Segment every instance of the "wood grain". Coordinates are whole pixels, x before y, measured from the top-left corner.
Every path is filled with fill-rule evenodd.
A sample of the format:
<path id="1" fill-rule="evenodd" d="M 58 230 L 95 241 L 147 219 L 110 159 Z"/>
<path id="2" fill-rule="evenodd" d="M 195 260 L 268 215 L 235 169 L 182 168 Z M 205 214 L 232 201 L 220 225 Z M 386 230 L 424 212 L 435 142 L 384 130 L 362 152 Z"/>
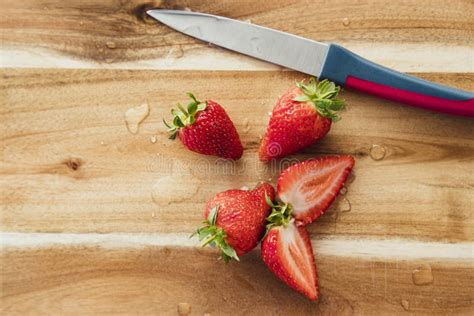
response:
<path id="1" fill-rule="evenodd" d="M 0 27 L 2 39 L 2 55 L 7 65 L 35 67 L 112 67 L 117 64 L 123 67 L 195 68 L 220 69 L 227 67 L 268 68 L 268 64 L 258 63 L 233 53 L 218 50 L 157 23 L 146 15 L 146 10 L 152 8 L 184 8 L 236 18 L 321 41 L 341 43 L 370 59 L 403 71 L 474 71 L 473 47 L 474 27 L 474 2 L 466 0 L 444 0 L 400 1 L 378 0 L 346 1 L 340 0 L 328 2 L 323 0 L 311 1 L 281 0 L 268 2 L 244 0 L 234 1 L 181 1 L 165 0 L 161 1 L 77 0 L 70 1 L 30 0 L 5 0 L 0 3 Z"/>
<path id="2" fill-rule="evenodd" d="M 59 70 L 3 69 L 0 90 L 3 101 L 0 116 L 2 122 L 0 180 L 3 231 L 32 232 L 152 232 L 189 234 L 200 222 L 204 203 L 217 192 L 270 179 L 273 183 L 281 168 L 294 160 L 286 160 L 272 166 L 259 163 L 257 157 L 259 137 L 264 131 L 274 100 L 303 76 L 292 72 L 168 72 L 117 70 Z M 346 197 L 353 207 L 349 213 L 340 212 L 337 201 L 328 214 L 309 229 L 314 236 L 350 236 L 354 238 L 397 238 L 444 242 L 460 242 L 473 241 L 473 207 L 474 127 L 472 120 L 433 113 L 350 92 L 343 91 L 349 107 L 325 140 L 293 158 L 299 160 L 323 154 L 347 153 L 356 156 L 355 179 L 349 186 Z M 168 140 L 161 119 L 168 116 L 170 106 L 185 99 L 184 92 L 191 90 L 201 98 L 211 98 L 223 104 L 236 124 L 246 150 L 242 160 L 234 164 L 195 154 L 184 149 L 180 143 Z M 128 108 L 139 105 L 147 99 L 150 105 L 150 115 L 141 126 L 138 135 L 130 134 L 125 127 L 124 114 Z M 470 74 L 422 74 L 424 78 L 469 90 L 474 89 L 474 76 Z M 369 152 L 373 144 L 386 148 L 386 157 L 380 161 L 371 160 Z M 156 144 L 149 141 L 152 135 L 158 136 Z"/>
<path id="3" fill-rule="evenodd" d="M 63 246 L 31 249 L 7 249 L 2 252 L 2 303 L 0 308 L 3 314 L 146 314 L 175 315 L 178 303 L 190 303 L 192 315 L 207 313 L 214 315 L 298 315 L 321 314 L 337 315 L 368 314 L 398 314 L 404 312 L 404 306 L 410 312 L 418 314 L 472 314 L 473 284 L 472 263 L 443 261 L 361 260 L 356 258 L 316 255 L 320 286 L 322 295 L 317 303 L 311 302 L 280 283 L 262 263 L 257 250 L 242 258 L 242 263 L 232 263 L 226 266 L 221 262 L 216 262 L 216 254 L 208 250 L 184 248 L 142 247 L 136 248 L 70 247 Z M 433 283 L 420 286 L 413 283 L 413 271 L 430 264 L 433 277 Z"/>
<path id="4" fill-rule="evenodd" d="M 289 159 L 268 166 L 257 161 L 257 148 L 276 97 L 304 76 L 203 43 L 175 32 L 146 16 L 147 8 L 183 8 L 240 19 L 321 41 L 337 42 L 369 59 L 404 72 L 418 72 L 424 78 L 474 92 L 474 2 L 467 0 L 315 0 L 237 1 L 169 0 L 19 0 L 4 0 L 0 2 L 0 68 L 0 109 L 0 314 L 5 315 L 52 315 L 141 314 L 176 315 L 178 303 L 190 303 L 192 315 L 226 315 L 399 314 L 405 311 L 419 315 L 473 315 L 474 172 L 474 125 L 472 120 L 428 112 L 344 90 L 343 95 L 350 107 L 322 142 Z M 348 190 L 310 230 L 322 296 L 313 304 L 278 281 L 261 262 L 258 248 L 244 258 L 241 264 L 216 262 L 215 252 L 195 247 L 197 241 L 186 238 L 199 224 L 204 203 L 216 192 L 275 179 L 281 169 L 290 163 L 315 156 L 341 153 L 354 154 L 357 162 Z M 184 101 L 187 90 L 202 98 L 211 98 L 221 103 L 235 122 L 246 150 L 243 158 L 235 164 L 185 151 L 180 143 L 168 140 L 161 120 L 176 101 Z M 151 111 L 135 136 L 127 131 L 124 119 L 125 110 L 148 101 Z M 429 266 L 434 280 L 427 285 L 414 285 L 414 270 Z M 387 150 L 384 159 L 375 162 L 369 153 L 374 144 Z M 342 212 L 350 201 L 351 212 Z"/>

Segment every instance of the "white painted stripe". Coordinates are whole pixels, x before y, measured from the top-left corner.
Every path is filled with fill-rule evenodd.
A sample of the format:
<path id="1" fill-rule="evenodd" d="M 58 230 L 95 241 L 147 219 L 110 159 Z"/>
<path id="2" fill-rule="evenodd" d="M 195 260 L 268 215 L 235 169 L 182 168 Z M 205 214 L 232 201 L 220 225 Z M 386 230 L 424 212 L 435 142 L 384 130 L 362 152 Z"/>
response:
<path id="1" fill-rule="evenodd" d="M 192 70 L 222 70 L 247 71 L 282 70 L 280 67 L 242 55 L 214 47 L 204 47 L 185 52 L 181 58 L 169 57 L 176 55 L 172 52 L 163 58 L 119 63 L 101 63 L 90 60 L 76 58 L 45 48 L 3 44 L 0 50 L 0 67 L 35 68 L 42 68 L 129 69 Z M 379 64 L 404 72 L 474 72 L 474 46 L 454 46 L 431 43 L 409 44 L 400 45 L 395 43 L 356 43 L 350 42 L 340 44 L 358 54 Z"/>
<path id="2" fill-rule="evenodd" d="M 341 237 L 326 239 L 312 240 L 315 254 L 345 257 L 396 259 L 424 259 L 474 261 L 474 243 L 454 243 L 426 242 L 398 239 L 361 239 L 357 240 Z M 194 247 L 198 245 L 197 239 L 191 239 L 185 234 L 136 234 L 132 233 L 86 234 L 64 233 L 12 233 L 0 233 L 0 240 L 3 249 L 42 248 L 57 246 L 100 246 L 106 248 L 137 248 L 149 246 L 188 247 Z"/>

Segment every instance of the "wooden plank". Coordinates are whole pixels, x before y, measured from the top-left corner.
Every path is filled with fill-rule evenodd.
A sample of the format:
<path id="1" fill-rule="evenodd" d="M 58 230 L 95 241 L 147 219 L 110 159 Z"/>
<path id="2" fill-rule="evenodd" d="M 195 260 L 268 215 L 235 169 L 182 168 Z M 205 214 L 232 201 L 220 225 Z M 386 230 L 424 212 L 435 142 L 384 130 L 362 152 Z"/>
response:
<path id="1" fill-rule="evenodd" d="M 3 66 L 16 67 L 51 67 L 84 68 L 97 67 L 147 68 L 250 69 L 277 69 L 272 66 L 220 49 L 212 48 L 203 43 L 173 31 L 146 16 L 145 11 L 151 8 L 185 8 L 245 20 L 320 41 L 338 42 L 372 60 L 403 71 L 427 71 L 474 72 L 472 39 L 474 35 L 474 5 L 473 1 L 455 0 L 450 1 L 436 0 L 404 1 L 376 0 L 349 1 L 341 0 L 328 2 L 320 0 L 310 2 L 282 0 L 269 2 L 244 0 L 234 1 L 163 1 L 75 0 L 66 2 L 55 0 L 5 0 L 0 3 L 2 44 L 1 50 Z"/>
<path id="2" fill-rule="evenodd" d="M 283 315 L 335 314 L 339 315 L 360 314 L 398 314 L 406 310 L 420 314 L 472 314 L 473 284 L 472 263 L 468 261 L 417 260 L 406 260 L 402 258 L 395 260 L 374 259 L 370 260 L 348 257 L 316 255 L 321 295 L 319 302 L 311 302 L 280 283 L 262 263 L 257 250 L 242 258 L 242 263 L 225 264 L 216 261 L 216 254 L 210 250 L 145 246 L 131 248 L 78 245 L 25 249 L 5 249 L 1 255 L 2 303 L 0 309 L 3 315 L 24 314 L 147 314 L 174 315 L 179 303 L 190 303 L 192 315 L 207 313 L 214 315 L 230 314 L 235 315 L 262 314 Z M 413 273 L 421 267 L 427 271 L 431 268 L 432 282 L 424 285 L 413 284 Z M 425 273 L 424 281 L 431 279 Z"/>
<path id="3" fill-rule="evenodd" d="M 0 182 L 3 231 L 34 232 L 131 232 L 190 233 L 199 224 L 204 203 L 216 192 L 245 185 L 250 186 L 261 180 L 274 180 L 286 162 L 269 166 L 258 162 L 257 155 L 259 137 L 264 131 L 274 100 L 297 80 L 304 78 L 300 74 L 289 72 L 168 72 L 117 70 L 59 70 L 3 69 L 0 90 L 3 104 L 1 108 L 1 147 Z M 343 213 L 337 203 L 310 231 L 316 236 L 351 236 L 355 238 L 397 238 L 444 242 L 473 241 L 473 205 L 474 127 L 471 120 L 424 111 L 350 92 L 344 91 L 349 108 L 323 141 L 293 158 L 303 159 L 322 154 L 348 153 L 356 156 L 355 181 L 348 185 L 347 197 L 352 206 L 352 211 Z M 168 140 L 161 119 L 168 116 L 170 106 L 184 97 L 184 92 L 192 90 L 201 98 L 214 98 L 225 107 L 236 124 L 246 150 L 243 159 L 234 164 L 195 154 L 184 149 L 179 143 Z M 150 105 L 150 115 L 140 127 L 139 135 L 130 134 L 125 127 L 124 114 L 128 108 L 139 105 L 147 99 Z M 470 90 L 474 89 L 474 76 L 470 74 L 423 74 L 424 78 Z M 368 155 L 373 144 L 384 146 L 386 153 L 384 160 L 375 161 Z M 149 140 L 154 134 L 158 140 L 155 144 Z"/>

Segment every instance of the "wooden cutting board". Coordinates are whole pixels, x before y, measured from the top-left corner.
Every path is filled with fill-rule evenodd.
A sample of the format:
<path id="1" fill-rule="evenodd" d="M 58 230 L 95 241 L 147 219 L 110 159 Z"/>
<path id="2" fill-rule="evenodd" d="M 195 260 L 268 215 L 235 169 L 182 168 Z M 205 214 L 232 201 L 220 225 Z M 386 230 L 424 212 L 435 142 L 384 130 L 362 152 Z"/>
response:
<path id="1" fill-rule="evenodd" d="M 176 314 L 179 304 L 183 310 L 190 307 L 192 315 L 257 314 L 397 314 L 403 312 L 449 314 L 469 314 L 473 312 L 474 125 L 472 120 L 424 111 L 345 90 L 342 94 L 349 108 L 323 141 L 283 163 L 267 165 L 258 161 L 258 144 L 277 96 L 306 76 L 197 42 L 148 19 L 143 12 L 150 7 L 183 7 L 245 20 L 319 40 L 338 42 L 373 60 L 426 79 L 467 90 L 474 91 L 473 3 L 469 1 L 312 1 L 224 1 L 220 2 L 182 1 L 42 1 L 2 1 L 0 26 L 2 31 L 0 99 L 1 143 L 0 180 L 1 230 L 1 314 Z M 326 215 L 309 227 L 318 269 L 321 296 L 318 302 L 311 302 L 279 282 L 261 262 L 258 249 L 242 258 L 242 262 L 224 265 L 213 250 L 201 249 L 187 236 L 200 224 L 204 203 L 217 192 L 267 181 L 274 183 L 279 172 L 287 163 L 316 156 L 341 153 L 354 155 L 357 164 L 346 194 L 339 197 Z M 244 156 L 237 164 L 199 155 L 168 139 L 162 121 L 176 101 L 184 101 L 189 90 L 202 99 L 213 99 L 223 105 L 236 125 L 245 148 Z M 128 132 L 124 112 L 147 102 L 150 111 L 135 134 Z"/>

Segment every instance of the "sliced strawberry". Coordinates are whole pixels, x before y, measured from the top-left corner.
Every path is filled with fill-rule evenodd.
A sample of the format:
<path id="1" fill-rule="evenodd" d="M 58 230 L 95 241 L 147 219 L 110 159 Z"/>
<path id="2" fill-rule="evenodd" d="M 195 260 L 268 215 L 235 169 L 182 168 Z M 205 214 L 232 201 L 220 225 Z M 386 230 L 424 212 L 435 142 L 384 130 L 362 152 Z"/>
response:
<path id="1" fill-rule="evenodd" d="M 261 249 L 262 259 L 273 273 L 281 280 L 295 290 L 303 294 L 312 300 L 316 300 L 319 293 L 317 283 L 317 275 L 313 252 L 306 228 L 302 227 L 297 227 L 293 220 L 286 225 L 276 226 L 271 227 L 262 242 Z"/>
<path id="2" fill-rule="evenodd" d="M 334 200 L 338 194 L 344 183 L 355 162 L 352 156 L 345 155 L 343 156 L 330 156 L 312 159 L 291 166 L 283 171 L 278 178 L 277 187 L 278 197 L 282 202 L 290 205 L 292 209 L 292 214 L 298 222 L 306 225 L 312 222 L 323 214 Z"/>

